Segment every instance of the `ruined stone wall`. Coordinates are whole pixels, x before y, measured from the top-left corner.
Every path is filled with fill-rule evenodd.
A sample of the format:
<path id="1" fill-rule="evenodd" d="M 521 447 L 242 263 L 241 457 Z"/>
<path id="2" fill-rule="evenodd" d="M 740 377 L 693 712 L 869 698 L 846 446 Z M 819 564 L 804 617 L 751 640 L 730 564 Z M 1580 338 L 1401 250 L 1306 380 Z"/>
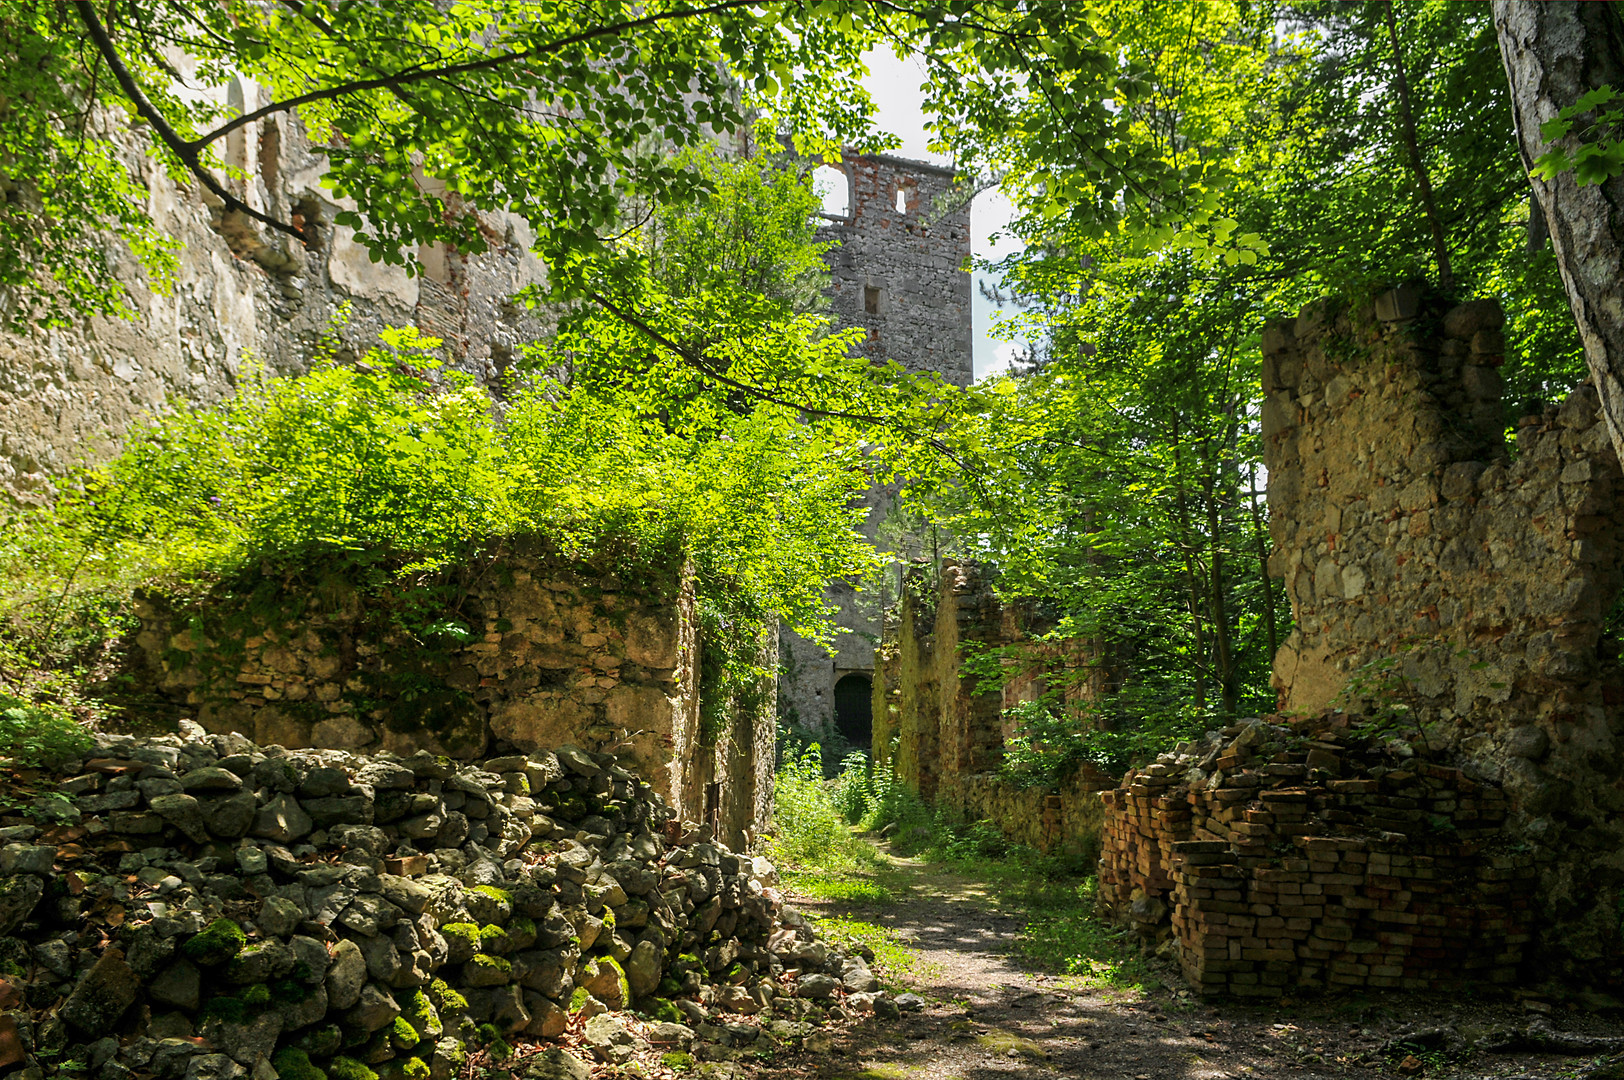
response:
<path id="1" fill-rule="evenodd" d="M 1501 313 L 1492 301 L 1445 306 L 1417 287 L 1403 287 L 1362 308 L 1319 302 L 1265 332 L 1263 424 L 1276 573 L 1285 577 L 1296 627 L 1274 660 L 1282 723 L 1244 725 L 1180 748 L 1107 795 L 1101 904 L 1152 937 L 1168 933 L 1197 988 L 1241 994 L 1280 994 L 1286 987 L 1442 987 L 1477 979 L 1624 984 L 1619 902 L 1624 881 L 1624 771 L 1618 746 L 1624 683 L 1609 619 L 1624 581 L 1618 465 L 1589 385 L 1519 421 L 1514 447 L 1503 445 L 1500 397 Z"/>
<path id="2" fill-rule="evenodd" d="M 1624 674 L 1607 621 L 1624 584 L 1624 507 L 1619 500 L 1620 469 L 1589 385 L 1518 422 L 1515 446 L 1502 445 L 1500 404 L 1501 314 L 1492 301 L 1442 308 L 1413 287 L 1391 291 L 1364 310 L 1311 304 L 1294 322 L 1271 326 L 1266 336 L 1264 431 L 1276 573 L 1284 575 L 1297 626 L 1275 660 L 1282 709 L 1306 714 L 1336 703 L 1389 724 L 1394 732 L 1419 731 L 1430 749 L 1449 753 L 1472 776 L 1503 784 L 1509 799 L 1508 834 L 1535 852 L 1540 866 L 1540 952 L 1585 977 L 1616 977 L 1624 957 L 1618 914 L 1624 875 Z"/>
<path id="3" fill-rule="evenodd" d="M 451 1080 L 475 1070 L 481 1054 L 507 1060 L 511 1041 L 527 1076 L 586 1078 L 589 1060 L 648 1075 L 671 1050 L 715 1061 L 784 1048 L 837 1008 L 899 1016 L 865 961 L 815 939 L 808 922 L 785 905 L 772 864 L 717 844 L 705 828 L 682 829 L 660 797 L 612 757 L 568 746 L 459 764 L 434 755 L 285 749 L 189 727 L 176 737 L 101 736 L 84 759 L 32 774 L 26 791 L 8 777 L 0 863 L 0 1068 L 23 1078 L 76 1073 L 87 1063 L 102 1076 L 245 1080 L 250 1077 L 377 1077 L 381 1080 Z"/>
<path id="4" fill-rule="evenodd" d="M 1064 650 L 1030 643 L 1031 632 L 1041 624 L 1026 606 L 1005 604 L 995 592 L 990 572 L 975 564 L 944 561 L 932 595 L 927 595 L 931 574 L 917 566 L 894 623 L 889 626 L 876 673 L 874 759 L 877 768 L 889 767 L 900 782 L 963 821 L 992 820 L 1011 840 L 1044 850 L 1091 851 L 1097 847 L 1101 817 L 1099 793 L 1116 783 L 1086 766 L 1056 787 L 1018 787 L 998 773 L 1010 732 L 1004 710 L 1047 692 L 1051 678 L 1068 670 L 1077 658 Z M 1027 651 L 1024 661 L 1011 658 L 1012 674 L 1001 686 L 987 687 L 963 669 L 964 646 L 973 641 L 990 647 L 1019 645 Z"/>
<path id="5" fill-rule="evenodd" d="M 947 382 L 963 387 L 972 381 L 971 249 L 970 208 L 966 194 L 955 190 L 953 169 L 888 156 L 853 154 L 842 163 L 849 194 L 849 214 L 827 220 L 817 238 L 838 244 L 825 255 L 831 272 L 830 311 L 839 327 L 865 330 L 862 354 L 876 362 L 895 361 L 911 372 L 938 372 Z M 882 635 L 879 597 L 839 582 L 827 594 L 842 629 L 833 642 L 833 653 L 786 630 L 781 647 L 785 672 L 778 691 L 784 716 L 814 731 L 833 731 L 835 683 L 848 674 L 872 675 L 876 666 L 875 647 Z M 875 540 L 897 490 L 886 484 L 868 492 L 864 501 L 870 512 L 864 531 Z M 897 210 L 897 192 L 904 193 L 904 210 Z"/>
<path id="6" fill-rule="evenodd" d="M 30 502 L 46 498 L 52 480 L 77 463 L 110 457 L 125 426 L 171 401 L 208 403 L 229 394 L 251 360 L 280 375 L 301 371 L 342 308 L 349 314 L 337 332 L 342 348 L 358 354 L 373 346 L 383 327 L 413 325 L 445 339 L 444 358 L 452 365 L 493 383 L 509 365 L 519 344 L 540 337 L 544 322 L 507 302 L 513 293 L 544 278 L 543 265 L 529 253 L 530 237 L 523 222 L 504 214 L 482 216 L 489 252 L 477 257 L 458 256 L 438 247 L 418 250 L 424 273 L 410 278 L 404 268 L 372 263 L 349 229 L 331 224 L 338 211 L 355 207 L 319 185 L 325 161 L 307 140 L 295 116 L 288 114 L 249 125 L 231 137 L 225 159 L 246 177 L 220 179 L 250 206 L 284 220 L 297 220 L 317 238 L 310 248 L 238 215 L 224 215 L 198 184 L 178 185 L 141 150 L 141 135 L 125 137 L 127 163 L 149 190 L 147 209 L 160 229 L 178 241 L 180 266 L 172 292 L 155 292 L 126 246 L 114 243 L 113 264 L 138 314 L 132 321 L 97 316 L 69 329 L 0 336 L 0 493 Z M 250 110 L 266 103 L 259 87 L 235 80 L 216 92 L 219 99 Z"/>
<path id="7" fill-rule="evenodd" d="M 152 596 L 142 598 L 135 652 L 160 693 L 190 713 L 211 733 L 241 732 L 264 744 L 354 750 L 369 748 L 407 754 L 423 749 L 469 761 L 496 747 L 521 751 L 566 743 L 618 754 L 686 819 L 710 823 L 734 843 L 758 832 L 769 819 L 774 727 L 770 684 L 750 709 L 719 709 L 731 721 L 710 732 L 702 722 L 697 657 L 700 646 L 691 577 L 680 560 L 650 568 L 642 579 L 552 556 L 537 544 L 512 547 L 472 573 L 454 617 L 470 632 L 464 640 L 405 629 L 392 617 L 391 601 L 326 582 L 317 586 L 269 584 L 269 591 L 243 587 L 183 604 Z"/>

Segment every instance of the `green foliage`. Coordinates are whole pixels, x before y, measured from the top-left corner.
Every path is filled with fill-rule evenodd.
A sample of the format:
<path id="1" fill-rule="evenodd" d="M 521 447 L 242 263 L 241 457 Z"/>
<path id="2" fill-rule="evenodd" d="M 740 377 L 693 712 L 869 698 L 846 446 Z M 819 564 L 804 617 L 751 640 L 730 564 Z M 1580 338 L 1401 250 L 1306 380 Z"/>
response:
<path id="1" fill-rule="evenodd" d="M 785 761 L 777 771 L 775 781 L 774 823 L 776 831 L 771 844 L 771 856 L 786 867 L 830 871 L 850 870 L 875 863 L 876 856 L 872 846 L 855 836 L 834 800 L 834 795 L 824 778 L 819 746 L 813 744 L 798 755 Z"/>
<path id="2" fill-rule="evenodd" d="M 230 919 L 222 917 L 215 920 L 183 944 L 180 950 L 185 957 L 202 966 L 215 966 L 230 961 L 245 947 L 247 938 L 240 925 Z"/>
<path id="3" fill-rule="evenodd" d="M 1013 736 L 1006 741 L 1000 771 L 1004 778 L 1019 787 L 1049 787 L 1065 782 L 1084 762 L 1113 777 L 1162 753 L 1179 742 L 1200 733 L 1207 725 L 1201 714 L 1130 709 L 1135 697 L 1131 690 L 1113 695 L 1108 704 L 1120 716 L 1107 718 L 1100 707 L 1071 707 L 1040 699 L 1014 706 L 1004 713 L 1013 723 Z"/>
<path id="4" fill-rule="evenodd" d="M 204 1003 L 202 1014 L 205 1018 L 213 1018 L 228 1023 L 242 1023 L 249 1018 L 249 1005 L 242 997 L 226 994 L 219 994 L 210 998 Z"/>
<path id="5" fill-rule="evenodd" d="M 0 692 L 0 754 L 13 765 L 27 767 L 48 766 L 81 757 L 94 745 L 89 735 L 76 719 L 59 706 L 38 704 Z"/>
<path id="6" fill-rule="evenodd" d="M 271 1062 L 281 1080 L 328 1080 L 327 1074 L 312 1064 L 307 1053 L 303 1050 L 291 1047 L 283 1047 L 273 1054 Z"/>
<path id="7" fill-rule="evenodd" d="M 833 793 L 833 802 L 836 809 L 847 823 L 855 825 L 860 822 L 869 809 L 875 796 L 874 787 L 870 779 L 872 771 L 867 753 L 856 751 L 846 756 L 841 762 Z"/>
<path id="8" fill-rule="evenodd" d="M 1568 147 L 1556 146 L 1535 159 L 1532 174 L 1548 182 L 1562 172 L 1573 171 L 1576 183 L 1581 187 L 1600 183 L 1624 173 L 1624 140 L 1619 136 L 1624 129 L 1624 107 L 1613 103 L 1620 97 L 1610 85 L 1603 84 L 1584 94 L 1574 103 L 1561 109 L 1556 116 L 1540 124 L 1540 135 L 1547 143 L 1555 143 L 1573 134 L 1576 145 L 1570 154 Z"/>

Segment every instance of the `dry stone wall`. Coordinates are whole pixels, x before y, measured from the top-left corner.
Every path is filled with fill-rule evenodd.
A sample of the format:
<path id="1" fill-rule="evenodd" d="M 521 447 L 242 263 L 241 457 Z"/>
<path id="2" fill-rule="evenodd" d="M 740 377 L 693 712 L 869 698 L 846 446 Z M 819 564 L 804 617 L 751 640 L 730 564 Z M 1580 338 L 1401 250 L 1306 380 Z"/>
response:
<path id="1" fill-rule="evenodd" d="M 175 1080 L 452 1080 L 483 1064 L 556 1080 L 586 1080 L 589 1060 L 649 1068 L 662 1051 L 723 1061 L 797 1042 L 828 1016 L 861 1011 L 898 1014 L 861 956 L 847 956 L 816 939 L 806 921 L 784 904 L 772 866 L 715 842 L 708 828 L 681 823 L 647 784 L 610 757 L 568 746 L 462 764 L 422 751 L 408 756 L 268 747 L 191 727 L 178 738 L 101 738 L 92 755 L 36 780 L 31 794 L 9 789 L 0 838 L 0 1068 L 22 1068 L 12 1075 Z"/>
<path id="2" fill-rule="evenodd" d="M 199 185 L 180 185 L 142 151 L 143 135 L 124 135 L 126 163 L 148 190 L 147 210 L 161 230 L 177 241 L 180 265 L 172 291 L 155 290 L 129 249 L 115 242 L 112 266 L 129 291 L 135 319 L 95 317 L 74 328 L 0 336 L 0 492 L 22 502 L 45 499 L 55 478 L 79 461 L 99 461 L 113 453 L 124 427 L 171 401 L 209 403 L 229 394 L 251 362 L 283 375 L 305 369 L 323 335 L 336 325 L 342 352 L 363 353 L 383 327 L 413 325 L 445 340 L 444 357 L 450 364 L 494 384 L 522 344 L 541 336 L 545 319 L 508 302 L 514 293 L 545 278 L 524 223 L 503 213 L 481 217 L 489 252 L 469 258 L 436 247 L 417 250 L 424 273 L 410 278 L 404 268 L 374 263 L 347 228 L 331 224 L 338 211 L 355 208 L 320 185 L 325 160 L 291 113 L 252 123 L 231 138 L 225 159 L 241 175 L 218 179 L 255 209 L 301 224 L 317 238 L 308 248 L 237 214 L 226 214 Z M 250 110 L 266 103 L 261 88 L 236 80 L 214 92 L 221 103 Z"/>
<path id="3" fill-rule="evenodd" d="M 999 773 L 1007 740 L 1016 737 L 1004 710 L 1047 692 L 1051 678 L 1064 674 L 1067 693 L 1083 692 L 1071 683 L 1083 647 L 1064 653 L 1029 641 L 1040 620 L 1026 607 L 1005 604 L 996 594 L 989 571 L 975 564 L 945 561 L 936 576 L 917 566 L 882 647 L 875 682 L 873 760 L 920 796 L 966 821 L 993 821 L 1011 840 L 1046 851 L 1091 852 L 1097 848 L 1101 819 L 1100 793 L 1116 782 L 1085 766 L 1056 786 L 1020 787 Z M 1024 654 L 1000 686 L 984 688 L 979 677 L 963 669 L 964 650 L 969 643 L 992 647 L 1017 646 Z"/>
<path id="4" fill-rule="evenodd" d="M 708 729 L 701 716 L 700 648 L 692 580 L 680 557 L 653 563 L 640 575 L 559 558 L 538 544 L 513 546 L 470 572 L 454 618 L 467 629 L 463 641 L 400 626 L 389 598 L 324 582 L 316 586 L 260 581 L 182 602 L 147 594 L 137 608 L 144 624 L 133 640 L 138 664 L 160 693 L 214 734 L 236 732 L 286 748 L 380 749 L 401 755 L 426 750 L 470 761 L 500 746 L 521 752 L 568 743 L 616 753 L 685 818 L 709 823 L 734 844 L 758 834 L 770 818 L 774 731 L 770 680 L 747 708 L 720 701 L 710 712 L 728 723 Z"/>

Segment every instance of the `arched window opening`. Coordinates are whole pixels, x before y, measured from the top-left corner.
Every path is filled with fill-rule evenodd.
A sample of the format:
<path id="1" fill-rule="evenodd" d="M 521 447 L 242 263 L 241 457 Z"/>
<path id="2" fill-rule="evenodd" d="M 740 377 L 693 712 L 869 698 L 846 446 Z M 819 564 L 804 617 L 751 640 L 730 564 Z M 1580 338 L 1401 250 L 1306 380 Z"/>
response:
<path id="1" fill-rule="evenodd" d="M 836 727 L 843 738 L 853 745 L 866 748 L 872 742 L 872 680 L 868 675 L 854 673 L 842 677 L 836 684 L 834 690 Z"/>
<path id="2" fill-rule="evenodd" d="M 851 217 L 851 181 L 844 167 L 829 165 L 820 165 L 813 170 L 813 190 L 821 200 L 823 214 L 831 217 L 846 218 Z"/>

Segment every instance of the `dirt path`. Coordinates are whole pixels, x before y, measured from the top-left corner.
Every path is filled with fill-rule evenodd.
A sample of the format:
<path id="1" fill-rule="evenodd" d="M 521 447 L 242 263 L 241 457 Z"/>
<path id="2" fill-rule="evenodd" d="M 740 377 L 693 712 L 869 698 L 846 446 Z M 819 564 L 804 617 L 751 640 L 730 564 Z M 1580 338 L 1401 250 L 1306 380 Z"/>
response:
<path id="1" fill-rule="evenodd" d="M 1010 950 L 1025 921 L 1020 911 L 998 910 L 985 883 L 898 858 L 894 902 L 876 906 L 838 905 L 797 896 L 796 902 L 810 914 L 851 917 L 892 928 L 920 958 L 906 985 L 928 1001 L 926 1009 L 886 1024 L 868 1018 L 809 1041 L 807 1049 L 751 1070 L 751 1075 L 786 1080 L 962 1080 L 1088 1078 L 1103 1080 L 1212 1080 L 1248 1077 L 1422 1076 L 1427 1077 L 1624 1077 L 1595 1067 L 1596 1058 L 1482 1052 L 1465 1043 L 1491 1031 L 1546 1022 L 1553 1030 L 1617 1036 L 1624 1033 L 1618 1014 L 1601 1015 L 1507 997 L 1487 1000 L 1392 994 L 1254 1006 L 1206 1003 L 1190 998 L 1169 971 L 1170 987 L 1147 993 L 1087 987 L 1078 980 L 1025 970 Z M 1413 1054 L 1393 1046 L 1400 1034 L 1417 1029 Z"/>

